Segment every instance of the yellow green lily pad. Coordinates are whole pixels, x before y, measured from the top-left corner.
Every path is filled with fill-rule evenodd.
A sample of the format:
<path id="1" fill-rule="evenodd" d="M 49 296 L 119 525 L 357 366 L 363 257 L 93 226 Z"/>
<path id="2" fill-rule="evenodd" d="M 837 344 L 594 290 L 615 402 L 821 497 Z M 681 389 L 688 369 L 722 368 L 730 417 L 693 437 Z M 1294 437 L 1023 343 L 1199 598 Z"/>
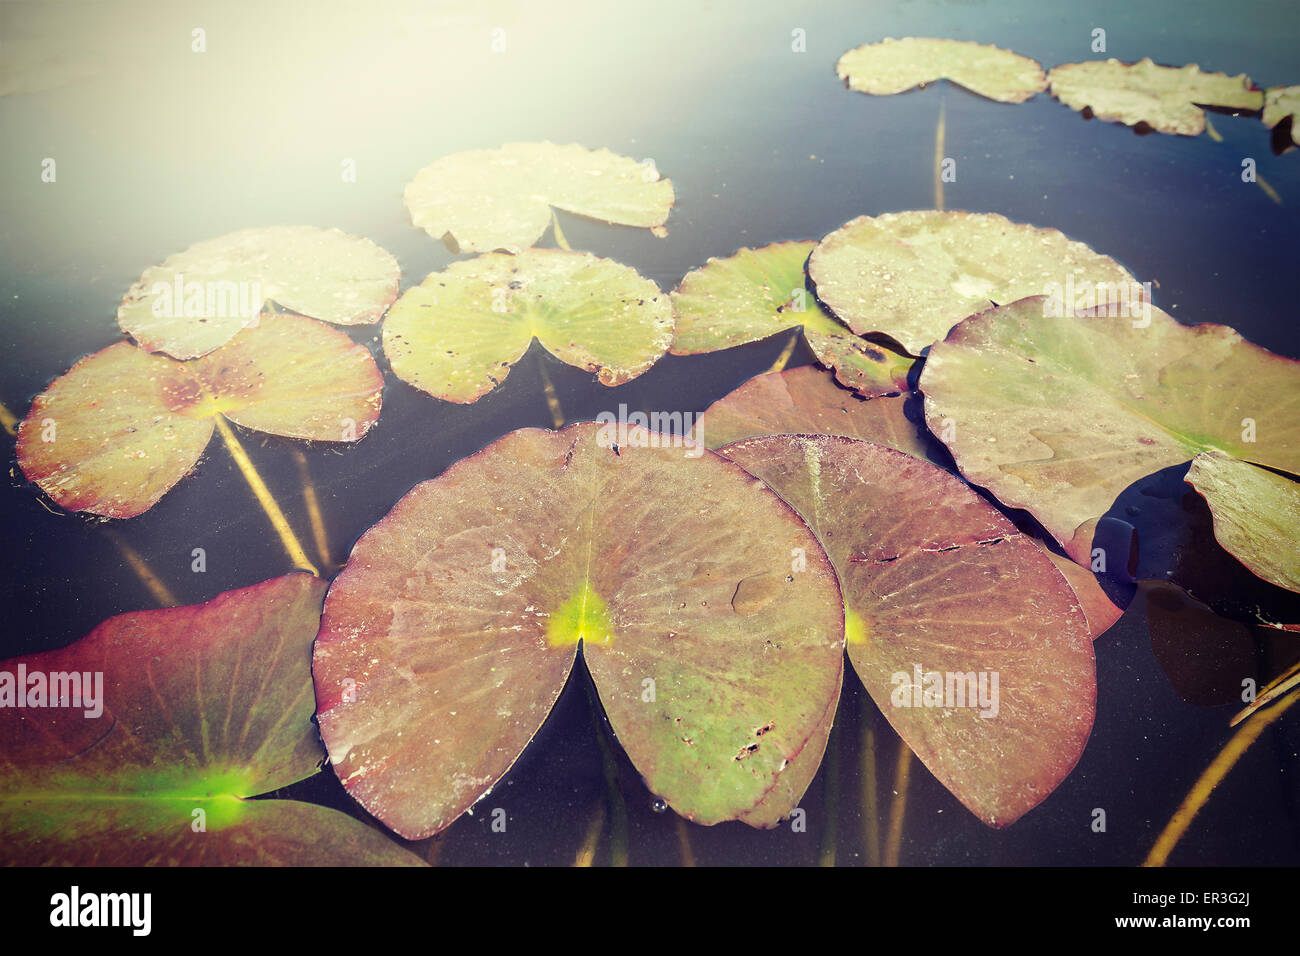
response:
<path id="1" fill-rule="evenodd" d="M 296 313 L 340 325 L 376 323 L 398 294 L 400 271 L 396 258 L 369 240 L 348 235 L 339 230 L 300 226 L 282 226 L 244 230 L 198 243 L 146 270 L 124 297 L 117 312 L 119 326 L 143 348 L 184 360 L 205 355 L 229 341 L 240 330 L 254 323 L 269 302 Z"/>
<path id="2" fill-rule="evenodd" d="M 1102 302 L 1110 295 L 1140 296 L 1135 280 L 1120 264 L 1055 230 L 1017 223 L 997 214 L 927 210 L 858 217 L 823 238 L 811 255 L 807 268 L 819 299 L 856 333 L 886 333 L 914 355 L 945 336 L 957 322 L 990 306 L 1044 293 L 1052 286 L 1064 293 L 1067 289 L 1103 291 Z"/>
<path id="3" fill-rule="evenodd" d="M 1248 76 L 1202 72 L 1196 63 L 1179 68 L 1156 65 L 1149 57 L 1131 65 L 1112 59 L 1058 65 L 1047 74 L 1052 96 L 1079 112 L 1088 109 L 1100 119 L 1132 126 L 1143 123 L 1160 132 L 1192 136 L 1199 135 L 1205 129 L 1205 114 L 1200 107 L 1207 106 L 1256 111 L 1263 105 L 1263 92 L 1254 88 Z"/>
<path id="4" fill-rule="evenodd" d="M 537 243 L 551 221 L 552 207 L 604 222 L 652 229 L 664 226 L 675 198 L 671 181 L 661 178 L 652 163 L 638 161 L 605 149 L 591 150 L 576 144 L 558 145 L 548 142 L 509 143 L 497 149 L 465 151 L 441 158 L 419 172 L 405 188 L 403 200 L 414 224 L 448 245 L 453 252 L 520 251 Z"/>
<path id="5" fill-rule="evenodd" d="M 949 39 L 908 37 L 901 39 L 890 38 L 853 49 L 842 55 L 836 65 L 837 73 L 850 89 L 874 95 L 894 94 L 945 78 L 977 94 L 997 101 L 1010 103 L 1023 102 L 1047 88 L 1046 79 L 1040 65 L 1032 59 L 994 46 Z"/>
<path id="6" fill-rule="evenodd" d="M 834 370 L 841 384 L 872 396 L 905 390 L 912 360 L 861 338 L 823 308 L 807 285 L 804 266 L 816 243 L 811 241 L 775 243 L 758 249 L 743 248 L 728 258 L 711 258 L 705 265 L 687 274 L 672 295 L 677 322 L 671 353 L 679 355 L 699 354 L 746 344 L 792 328 L 802 328 L 804 339 L 822 364 Z"/>
<path id="7" fill-rule="evenodd" d="M 302 316 L 265 314 L 256 326 L 242 330 L 227 344 L 199 359 L 182 363 L 121 341 L 81 360 L 36 398 L 17 435 L 17 460 L 25 475 L 63 508 L 116 518 L 132 517 L 147 511 L 198 462 L 220 415 L 246 427 L 281 436 L 322 441 L 357 441 L 379 417 L 384 382 L 369 351 L 340 331 Z"/>
<path id="8" fill-rule="evenodd" d="M 1287 590 L 1300 592 L 1300 485 L 1297 481 L 1216 452 L 1197 454 L 1185 479 L 1206 499 L 1212 513 L 1215 537 L 1222 546 L 1258 577 Z"/>
<path id="9" fill-rule="evenodd" d="M 656 284 L 625 265 L 582 252 L 530 248 L 516 256 L 495 252 L 453 264 L 406 291 L 391 309 L 383 325 L 383 349 L 396 376 L 437 398 L 458 403 L 471 403 L 500 384 L 526 352 L 534 337 L 555 357 L 568 364 L 591 371 L 606 386 L 622 385 L 646 371 L 665 353 L 672 339 L 673 315 L 671 301 Z"/>

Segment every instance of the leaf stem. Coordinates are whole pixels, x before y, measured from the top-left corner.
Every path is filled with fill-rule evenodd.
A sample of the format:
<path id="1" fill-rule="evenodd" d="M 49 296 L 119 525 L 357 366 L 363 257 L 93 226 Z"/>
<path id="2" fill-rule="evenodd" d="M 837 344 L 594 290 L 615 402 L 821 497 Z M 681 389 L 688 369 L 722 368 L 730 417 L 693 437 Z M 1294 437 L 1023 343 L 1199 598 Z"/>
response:
<path id="1" fill-rule="evenodd" d="M 333 569 L 334 565 L 330 553 L 327 535 L 319 502 L 309 470 L 307 458 L 301 450 L 294 449 L 293 454 L 299 470 L 304 502 L 308 514 L 316 549 L 324 567 Z"/>
<path id="2" fill-rule="evenodd" d="M 175 607 L 180 603 L 159 577 L 155 574 L 142 556 L 114 531 L 109 530 L 105 533 L 113 542 L 130 566 L 150 593 L 157 604 L 162 607 Z"/>
<path id="3" fill-rule="evenodd" d="M 870 699 L 863 701 L 860 694 L 859 704 L 862 710 L 862 739 L 861 746 L 862 810 L 868 866 L 881 866 L 880 828 L 876 766 L 876 736 Z"/>
<path id="4" fill-rule="evenodd" d="M 679 815 L 675 815 L 675 827 L 682 859 L 682 867 L 695 867 L 696 863 L 691 846 L 687 821 Z"/>
<path id="5" fill-rule="evenodd" d="M 603 774 L 606 786 L 606 797 L 610 813 L 611 831 L 611 866 L 626 867 L 628 863 L 628 821 L 626 805 L 619 786 L 617 763 L 612 750 L 604 721 L 603 710 L 594 692 L 589 673 L 585 675 L 585 687 L 593 723 L 601 753 Z"/>
<path id="6" fill-rule="evenodd" d="M 573 866 L 578 867 L 591 867 L 593 862 L 603 827 L 606 813 L 605 800 L 597 802 L 583 842 L 575 858 Z"/>
<path id="7" fill-rule="evenodd" d="M 563 427 L 565 419 L 557 394 L 545 366 L 545 358 L 539 349 L 537 357 L 544 393 L 553 422 L 553 427 L 559 429 Z"/>
<path id="8" fill-rule="evenodd" d="M 797 345 L 802 333 L 802 327 L 797 327 L 792 330 L 792 334 L 778 357 L 768 371 L 771 372 L 779 372 L 784 370 Z"/>
<path id="9" fill-rule="evenodd" d="M 3 403 L 0 403 L 0 425 L 10 436 L 16 436 L 18 420 Z"/>
<path id="10" fill-rule="evenodd" d="M 842 734 L 841 723 L 837 720 L 832 726 L 828 743 L 824 765 L 825 777 L 825 788 L 824 811 L 826 818 L 818 855 L 818 865 L 824 867 L 834 867 L 836 860 L 837 827 L 839 811 L 840 741 Z"/>
<path id="11" fill-rule="evenodd" d="M 285 549 L 295 566 L 309 571 L 319 577 L 320 573 L 308 558 L 287 520 L 251 461 L 223 416 L 217 414 L 214 419 L 230 454 L 246 480 L 280 538 Z"/>
<path id="12" fill-rule="evenodd" d="M 551 209 L 551 215 L 553 230 L 553 237 L 558 247 L 566 251 L 572 251 L 572 250 L 562 230 L 554 209 Z"/>
<path id="13" fill-rule="evenodd" d="M 898 741 L 899 749 L 895 772 L 894 795 L 890 808 L 890 819 L 884 855 L 884 865 L 888 867 L 897 867 L 899 863 L 901 843 L 912 757 L 911 749 L 900 737 Z"/>
<path id="14" fill-rule="evenodd" d="M 1195 816 L 1208 800 L 1214 790 L 1244 753 L 1262 734 L 1268 726 L 1279 719 L 1300 697 L 1300 693 L 1295 693 L 1243 725 L 1229 740 L 1194 784 L 1159 836 L 1142 865 L 1146 867 L 1164 866 L 1170 854 L 1189 827 Z"/>
<path id="15" fill-rule="evenodd" d="M 946 118 L 946 101 L 940 91 L 941 101 L 936 130 L 933 170 L 934 202 L 936 210 L 942 211 L 944 207 L 944 194 L 942 174 L 945 146 Z"/>

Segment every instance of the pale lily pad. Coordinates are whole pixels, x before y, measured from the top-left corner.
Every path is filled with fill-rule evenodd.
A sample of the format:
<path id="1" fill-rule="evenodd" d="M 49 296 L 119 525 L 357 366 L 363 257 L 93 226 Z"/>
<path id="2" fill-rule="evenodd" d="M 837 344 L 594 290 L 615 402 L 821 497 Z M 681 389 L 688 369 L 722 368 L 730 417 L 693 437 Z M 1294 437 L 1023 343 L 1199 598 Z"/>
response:
<path id="1" fill-rule="evenodd" d="M 820 300 L 857 334 L 886 333 L 915 355 L 944 336 L 957 322 L 994 304 L 1004 304 L 1031 295 L 1100 288 L 1110 296 L 1138 296 L 1134 278 L 1119 264 L 1055 230 L 1012 222 L 1001 215 L 950 211 L 911 211 L 856 218 L 823 238 L 809 259 L 809 274 Z"/>
<path id="2" fill-rule="evenodd" d="M 895 94 L 945 78 L 981 96 L 1007 103 L 1023 102 L 1046 89 L 1047 83 L 1041 66 L 1032 59 L 994 46 L 959 40 L 909 37 L 901 39 L 890 38 L 850 50 L 841 56 L 836 66 L 837 74 L 852 90 L 877 95 Z"/>
<path id="3" fill-rule="evenodd" d="M 1045 554 L 959 478 L 915 457 L 870 443 L 834 436 L 767 436 L 728 445 L 720 451 L 762 479 L 798 511 L 818 535 L 839 576 L 848 614 L 847 649 L 853 666 L 882 713 L 931 772 L 985 824 L 1006 827 L 1046 798 L 1074 767 L 1089 736 L 1095 710 L 1095 662 L 1086 618 L 1068 584 Z"/>
<path id="4" fill-rule="evenodd" d="M 86 357 L 37 396 L 17 435 L 17 460 L 25 475 L 63 508 L 117 518 L 133 517 L 149 509 L 197 463 L 212 433 L 217 414 L 255 430 L 288 437 L 327 441 L 356 441 L 379 417 L 383 380 L 368 350 L 337 330 L 302 316 L 269 314 L 217 350 L 191 362 L 181 362 L 120 342 Z"/>
<path id="5" fill-rule="evenodd" d="M 759 827 L 771 827 L 793 810 L 821 761 L 842 682 L 843 607 L 834 572 L 812 533 L 789 507 L 742 469 L 698 445 L 670 447 L 667 437 L 632 426 L 621 439 L 615 427 L 583 422 L 558 431 L 517 430 L 409 492 L 382 521 L 362 536 L 328 595 L 313 663 L 321 731 L 340 781 L 370 812 L 405 837 L 424 837 L 448 826 L 500 781 L 545 720 L 576 661 L 578 643 L 614 733 L 650 788 L 680 814 L 703 825 L 738 819 Z"/>
<path id="6" fill-rule="evenodd" d="M 1206 500 L 1213 516 L 1215 539 L 1231 554 L 1257 576 L 1280 587 L 1300 593 L 1300 483 L 1216 452 L 1200 453 L 1193 461 L 1186 479 Z"/>
<path id="7" fill-rule="evenodd" d="M 1273 87 L 1266 90 L 1264 94 L 1262 120 L 1266 126 L 1273 128 L 1289 117 L 1291 121 L 1290 126 L 1290 135 L 1293 144 L 1300 145 L 1300 125 L 1295 118 L 1300 111 L 1300 85 L 1287 87 Z"/>
<path id="8" fill-rule="evenodd" d="M 827 434 L 863 439 L 891 447 L 919 458 L 927 458 L 931 447 L 918 424 L 906 418 L 905 405 L 918 397 L 914 393 L 863 398 L 837 385 L 830 373 L 812 365 L 757 375 L 710 406 L 698 419 L 693 434 L 712 449 L 746 438 L 774 434 Z"/>
<path id="9" fill-rule="evenodd" d="M 1195 63 L 1179 68 L 1156 65 L 1149 57 L 1131 65 L 1113 59 L 1059 65 L 1051 70 L 1048 77 L 1052 95 L 1078 112 L 1087 108 L 1100 119 L 1132 126 L 1143 123 L 1160 132 L 1195 136 L 1205 129 L 1205 117 L 1201 105 L 1253 111 L 1259 110 L 1263 103 L 1263 92 L 1254 88 L 1246 75 L 1229 76 L 1222 73 L 1203 73 Z"/>
<path id="10" fill-rule="evenodd" d="M 204 355 L 224 344 L 245 327 L 253 324 L 269 301 L 303 315 L 342 325 L 377 323 L 398 293 L 400 271 L 396 258 L 369 240 L 348 235 L 340 231 L 298 225 L 244 230 L 196 244 L 148 269 L 126 294 L 118 310 L 118 325 L 144 349 L 184 360 Z"/>
<path id="11" fill-rule="evenodd" d="M 383 349 L 396 376 L 442 400 L 471 403 L 502 382 L 535 339 L 560 361 L 594 372 L 604 386 L 625 384 L 651 367 L 666 351 L 672 339 L 673 315 L 670 299 L 654 283 L 627 266 L 583 252 L 531 249 L 516 255 L 493 253 L 454 263 L 406 291 L 391 310 L 383 326 Z"/>
<path id="12" fill-rule="evenodd" d="M 72 646 L 0 662 L 0 861 L 10 865 L 420 865 L 420 860 L 377 831 L 344 814 L 319 806 L 281 799 L 247 800 L 316 774 L 325 756 L 312 719 L 311 649 L 318 625 L 326 583 L 307 574 L 293 574 L 225 593 L 204 604 L 124 614 L 109 619 Z"/>
<path id="13" fill-rule="evenodd" d="M 1029 510 L 1077 562 L 1089 564 L 1093 528 L 1127 486 L 1163 468 L 1180 464 L 1210 450 L 1291 472 L 1300 471 L 1300 415 L 1293 397 L 1300 393 L 1300 364 L 1255 346 L 1226 326 L 1205 324 L 1187 328 L 1153 306 L 1148 319 L 1105 315 L 1054 316 L 1043 297 L 1033 297 L 968 318 L 932 349 L 920 378 L 928 426 L 949 418 L 955 425 L 947 444 L 963 474 L 1007 506 Z"/>
<path id="14" fill-rule="evenodd" d="M 675 198 L 671 181 L 660 178 L 653 164 L 618 155 L 607 149 L 591 150 L 576 144 L 534 143 L 509 143 L 497 149 L 468 151 L 446 156 L 420 171 L 405 188 L 404 201 L 414 224 L 447 243 L 453 252 L 519 251 L 537 243 L 550 223 L 552 207 L 604 222 L 654 229 L 665 224 Z"/>
<path id="15" fill-rule="evenodd" d="M 714 351 L 757 341 L 784 330 L 801 327 L 805 339 L 821 364 L 834 369 L 840 382 L 865 394 L 876 395 L 906 390 L 912 360 L 864 340 L 822 308 L 815 295 L 807 288 L 804 267 L 815 241 L 775 243 L 758 249 L 743 248 L 726 259 L 711 258 L 706 265 L 687 274 L 671 297 L 677 315 L 672 354 L 685 355 Z"/>

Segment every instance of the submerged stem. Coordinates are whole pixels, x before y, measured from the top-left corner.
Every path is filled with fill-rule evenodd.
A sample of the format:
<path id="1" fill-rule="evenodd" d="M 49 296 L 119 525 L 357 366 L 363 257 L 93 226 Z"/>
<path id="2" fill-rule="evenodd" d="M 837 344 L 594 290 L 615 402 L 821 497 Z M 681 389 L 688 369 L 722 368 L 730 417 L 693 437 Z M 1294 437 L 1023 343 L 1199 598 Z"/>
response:
<path id="1" fill-rule="evenodd" d="M 1297 692 L 1243 725 L 1233 736 L 1196 781 L 1157 839 L 1142 865 L 1147 867 L 1164 866 L 1171 853 L 1213 791 L 1245 752 L 1259 737 L 1268 726 L 1280 718 L 1300 697 Z"/>
<path id="2" fill-rule="evenodd" d="M 797 345 L 802 333 L 802 327 L 793 329 L 790 337 L 779 356 L 768 370 L 770 372 L 779 372 L 784 370 Z"/>
<path id="3" fill-rule="evenodd" d="M 553 427 L 559 429 L 563 427 L 565 419 L 557 394 L 545 366 L 545 359 L 539 350 L 538 357 L 539 369 L 543 385 L 544 393 L 553 422 Z"/>
<path id="4" fill-rule="evenodd" d="M 246 480 L 280 538 L 285 549 L 295 566 L 309 571 L 319 577 L 320 573 L 308 558 L 287 520 L 251 461 L 223 416 L 217 414 L 214 419 L 230 454 Z"/>
<path id="5" fill-rule="evenodd" d="M 818 866 L 835 867 L 836 857 L 837 829 L 839 806 L 839 781 L 840 771 L 839 744 L 842 734 L 840 722 L 836 721 L 832 727 L 827 747 L 825 765 L 825 791 L 824 810 L 826 817 L 818 857 Z"/>
<path id="6" fill-rule="evenodd" d="M 944 195 L 942 171 L 945 147 L 946 117 L 946 101 L 942 97 L 936 130 L 933 170 L 934 202 L 936 210 L 942 211 L 944 207 Z"/>
<path id="7" fill-rule="evenodd" d="M 301 450 L 294 448 L 293 453 L 298 467 L 301 481 L 304 503 L 307 510 L 317 552 L 324 566 L 331 569 L 334 565 L 330 553 L 328 541 L 322 513 L 314 485 L 310 475 L 307 458 Z"/>
<path id="8" fill-rule="evenodd" d="M 884 856 L 884 865 L 890 867 L 898 867 L 901 848 L 901 843 L 912 757 L 911 749 L 900 737 L 898 743 L 899 749 L 895 773 L 894 796 L 890 809 L 890 820 Z"/>
<path id="9" fill-rule="evenodd" d="M 180 603 L 159 577 L 155 574 L 142 556 L 114 531 L 105 532 L 113 542 L 159 606 L 164 607 L 175 607 Z"/>
<path id="10" fill-rule="evenodd" d="M 574 860 L 574 867 L 588 867 L 592 865 L 602 831 L 606 813 L 605 802 L 602 800 L 597 802 L 583 842 Z"/>
<path id="11" fill-rule="evenodd" d="M 9 435 L 14 436 L 17 434 L 17 426 L 18 420 L 7 407 L 0 403 L 0 425 Z"/>
<path id="12" fill-rule="evenodd" d="M 695 867 L 695 861 L 689 835 L 689 831 L 686 820 L 679 815 L 675 815 L 675 827 L 682 859 L 682 867 Z"/>
<path id="13" fill-rule="evenodd" d="M 618 768 L 603 720 L 603 711 L 594 692 L 588 675 L 585 687 L 602 760 L 602 769 L 606 787 L 606 799 L 609 807 L 611 827 L 611 865 L 618 867 L 628 866 L 628 819 L 626 806 L 618 782 Z"/>
<path id="14" fill-rule="evenodd" d="M 870 702 L 860 703 L 862 710 L 861 774 L 862 782 L 862 815 L 868 866 L 881 866 L 880 828 L 875 754 L 876 738 L 874 723 Z"/>

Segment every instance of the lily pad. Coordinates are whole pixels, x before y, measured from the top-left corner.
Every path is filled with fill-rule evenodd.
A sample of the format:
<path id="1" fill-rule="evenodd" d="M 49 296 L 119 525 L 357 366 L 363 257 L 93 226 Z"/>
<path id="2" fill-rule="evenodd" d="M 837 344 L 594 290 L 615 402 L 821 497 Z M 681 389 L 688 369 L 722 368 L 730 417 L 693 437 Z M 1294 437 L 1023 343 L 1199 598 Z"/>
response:
<path id="1" fill-rule="evenodd" d="M 379 417 L 383 380 L 368 350 L 337 330 L 302 316 L 269 314 L 216 351 L 190 362 L 181 362 L 119 342 L 83 359 L 37 397 L 17 436 L 17 460 L 25 475 L 63 508 L 117 518 L 134 517 L 149 509 L 197 463 L 220 415 L 246 427 L 281 436 L 322 441 L 354 441 Z"/>
<path id="2" fill-rule="evenodd" d="M 743 248 L 729 258 L 711 258 L 706 265 L 687 274 L 671 297 L 678 318 L 671 352 L 680 356 L 714 351 L 757 341 L 784 330 L 802 327 L 805 339 L 821 364 L 834 369 L 841 384 L 875 396 L 905 390 L 912 360 L 865 341 L 824 309 L 806 285 L 805 264 L 816 242 L 779 242 L 757 249 Z"/>
<path id="3" fill-rule="evenodd" d="M 106 620 L 87 636 L 65 648 L 8 660 L 0 668 L 0 795 L 0 858 L 8 865 L 420 865 L 418 859 L 375 830 L 340 812 L 292 800 L 247 800 L 315 775 L 325 757 L 312 718 L 311 652 L 326 583 L 306 574 L 292 574 L 222 594 L 205 604 L 124 614 Z"/>
<path id="4" fill-rule="evenodd" d="M 1300 417 L 1286 397 L 1300 393 L 1300 364 L 1253 345 L 1225 326 L 1208 324 L 1186 327 L 1153 306 L 1148 319 L 1096 314 L 1053 316 L 1045 298 L 1039 295 L 967 318 L 931 350 L 920 379 L 929 427 L 946 418 L 956 423 L 947 444 L 963 474 L 1006 505 L 1030 511 L 1077 562 L 1089 564 L 1093 528 L 1121 493 L 1137 480 L 1211 450 L 1290 472 L 1300 471 Z"/>
<path id="5" fill-rule="evenodd" d="M 439 399 L 463 403 L 473 402 L 502 382 L 535 339 L 560 361 L 594 372 L 604 386 L 625 384 L 651 367 L 667 349 L 672 339 L 673 315 L 670 299 L 654 283 L 627 266 L 583 252 L 531 249 L 516 255 L 493 253 L 454 263 L 406 291 L 391 310 L 383 326 L 383 348 L 396 376 Z"/>
<path id="6" fill-rule="evenodd" d="M 1095 663 L 1087 622 L 1073 592 L 1045 554 L 955 475 L 893 449 L 838 436 L 770 436 L 743 440 L 720 451 L 762 479 L 799 512 L 818 535 L 839 576 L 848 614 L 847 643 L 849 659 L 882 713 L 932 773 L 977 817 L 994 828 L 1009 825 L 1047 797 L 1074 767 L 1089 736 L 1095 710 Z"/>
<path id="7" fill-rule="evenodd" d="M 852 90 L 875 95 L 895 94 L 945 78 L 977 94 L 997 101 L 1010 103 L 1023 102 L 1048 87 L 1041 65 L 1029 58 L 994 46 L 949 39 L 921 38 L 888 39 L 865 45 L 843 53 L 836 65 L 837 74 Z"/>
<path id="8" fill-rule="evenodd" d="M 396 258 L 369 240 L 348 235 L 339 230 L 296 225 L 243 230 L 196 244 L 148 269 L 126 294 L 118 310 L 118 325 L 144 349 L 184 360 L 204 355 L 223 345 L 244 328 L 254 323 L 270 301 L 293 312 L 339 325 L 376 323 L 398 294 L 400 271 Z"/>
<path id="9" fill-rule="evenodd" d="M 650 789 L 682 815 L 703 825 L 738 819 L 759 827 L 772 827 L 793 809 L 821 763 L 842 680 L 843 606 L 833 570 L 812 533 L 788 506 L 739 467 L 698 445 L 669 448 L 666 437 L 632 426 L 623 439 L 593 422 L 554 431 L 517 430 L 409 492 L 385 518 L 362 536 L 328 594 L 313 663 L 322 735 L 342 784 L 373 814 L 406 838 L 424 837 L 448 826 L 500 781 L 545 720 L 577 658 L 578 644 L 614 732 Z"/>
<path id="10" fill-rule="evenodd" d="M 1206 500 L 1212 512 L 1215 538 L 1223 547 L 1259 578 L 1286 589 L 1300 593 L 1300 483 L 1217 452 L 1197 454 L 1185 478 Z"/>
<path id="11" fill-rule="evenodd" d="M 1088 109 L 1100 119 L 1132 126 L 1145 123 L 1156 131 L 1191 136 L 1199 135 L 1205 129 L 1205 116 L 1201 105 L 1255 111 L 1263 105 L 1263 93 L 1255 88 L 1246 74 L 1203 73 L 1195 63 L 1179 68 L 1156 65 L 1149 57 L 1131 65 L 1113 59 L 1058 65 L 1047 74 L 1052 95 L 1066 105 L 1078 111 Z"/>
<path id="12" fill-rule="evenodd" d="M 605 149 L 591 150 L 576 144 L 558 145 L 548 142 L 509 143 L 497 149 L 465 151 L 441 158 L 419 172 L 405 188 L 404 201 L 414 224 L 448 245 L 453 252 L 520 251 L 538 242 L 551 220 L 551 207 L 610 223 L 647 228 L 662 227 L 675 200 L 672 183 L 660 177 L 652 163 L 640 162 Z"/>
<path id="13" fill-rule="evenodd" d="M 1290 136 L 1293 144 L 1300 145 L 1300 125 L 1296 120 L 1297 113 L 1300 113 L 1300 85 L 1287 87 L 1271 87 L 1264 92 L 1262 119 L 1265 125 L 1272 128 L 1290 117 Z"/>
<path id="14" fill-rule="evenodd" d="M 1003 304 L 1050 291 L 1102 289 L 1108 296 L 1137 295 L 1134 278 L 1119 264 L 1055 230 L 1015 223 L 998 214 L 927 210 L 858 217 L 824 237 L 810 257 L 808 269 L 819 299 L 856 333 L 887 333 L 914 355 L 945 336 L 957 322 L 994 304 Z"/>
<path id="15" fill-rule="evenodd" d="M 694 434 L 712 449 L 746 438 L 774 434 L 823 434 L 859 438 L 890 447 L 919 458 L 927 458 L 933 449 L 916 422 L 908 419 L 905 409 L 908 402 L 917 400 L 916 393 L 863 398 L 837 385 L 831 374 L 812 365 L 757 375 L 709 407 L 697 420 Z"/>
<path id="16" fill-rule="evenodd" d="M 1115 603 L 1101 585 L 1097 576 L 1090 570 L 1067 558 L 1062 557 L 1049 549 L 1041 542 L 1030 538 L 1043 549 L 1074 592 L 1087 620 L 1089 634 L 1094 641 L 1107 631 L 1124 614 L 1124 609 Z"/>

